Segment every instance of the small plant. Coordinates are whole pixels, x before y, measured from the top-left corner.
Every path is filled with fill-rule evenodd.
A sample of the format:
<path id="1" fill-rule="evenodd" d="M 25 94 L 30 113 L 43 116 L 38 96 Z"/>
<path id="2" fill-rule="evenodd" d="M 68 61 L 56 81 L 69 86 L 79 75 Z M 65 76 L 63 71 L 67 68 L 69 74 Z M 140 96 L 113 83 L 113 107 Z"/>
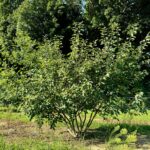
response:
<path id="1" fill-rule="evenodd" d="M 107 144 L 108 146 L 107 145 L 107 150 L 120 150 L 118 149 L 127 150 L 131 150 L 135 149 L 135 143 L 137 140 L 137 134 L 136 136 L 137 131 L 136 130 L 130 133 L 128 131 L 126 128 L 121 128 L 119 125 L 115 127 L 112 131 L 109 137 Z"/>

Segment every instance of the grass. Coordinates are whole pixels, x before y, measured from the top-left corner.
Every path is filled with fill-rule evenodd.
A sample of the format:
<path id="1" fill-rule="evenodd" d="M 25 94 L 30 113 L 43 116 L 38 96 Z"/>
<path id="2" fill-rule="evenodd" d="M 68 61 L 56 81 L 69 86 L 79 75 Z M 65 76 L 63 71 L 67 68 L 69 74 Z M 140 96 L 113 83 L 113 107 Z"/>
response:
<path id="1" fill-rule="evenodd" d="M 14 120 L 19 121 L 17 120 L 25 122 L 29 122 L 29 118 L 23 114 L 18 113 L 4 112 L 0 112 L 0 119 L 7 120 Z"/>
<path id="2" fill-rule="evenodd" d="M 6 140 L 5 141 L 3 137 L 0 137 L 0 150 L 84 150 L 84 147 L 74 147 L 72 144 L 59 141 L 55 141 L 50 143 L 44 142 L 39 140 L 27 139 L 26 140 L 15 143 L 16 142 L 12 143 L 7 143 Z"/>
<path id="3" fill-rule="evenodd" d="M 119 116 L 120 121 L 114 120 L 112 118 L 108 118 L 108 120 L 103 120 L 101 117 L 97 116 L 91 127 L 89 131 L 86 135 L 84 140 L 80 140 L 72 139 L 66 131 L 65 126 L 61 123 L 58 124 L 56 131 L 49 130 L 49 127 L 44 126 L 42 129 L 39 129 L 34 122 L 30 122 L 28 117 L 21 113 L 16 112 L 12 109 L 9 109 L 4 107 L 0 107 L 0 125 L 4 122 L 4 126 L 0 126 L 0 150 L 29 150 L 27 149 L 34 150 L 90 150 L 95 150 L 91 148 L 94 145 L 98 145 L 103 148 L 109 136 L 113 129 L 116 125 L 120 124 L 121 128 L 127 128 L 129 132 L 137 130 L 137 133 L 140 138 L 143 134 L 145 136 L 143 141 L 138 141 L 138 145 L 142 146 L 145 144 L 150 145 L 147 138 L 150 138 L 150 110 L 147 114 L 143 114 L 138 116 L 131 116 L 128 114 L 123 114 Z M 130 150 L 127 145 L 117 145 L 114 150 L 120 149 L 125 150 Z M 108 149 L 113 150 L 113 147 Z"/>
<path id="4" fill-rule="evenodd" d="M 135 115 L 133 116 L 129 114 L 123 114 L 119 116 L 120 121 L 123 121 L 130 122 L 131 119 L 132 123 L 139 124 L 149 124 L 150 126 L 150 111 L 146 111 L 148 112 L 144 114 Z"/>
<path id="5" fill-rule="evenodd" d="M 15 112 L 17 111 L 15 110 L 14 112 L 13 108 L 4 107 L 0 106 L 0 119 L 7 120 L 14 120 L 19 121 L 17 120 L 25 122 L 29 122 L 29 118 L 22 113 Z"/>

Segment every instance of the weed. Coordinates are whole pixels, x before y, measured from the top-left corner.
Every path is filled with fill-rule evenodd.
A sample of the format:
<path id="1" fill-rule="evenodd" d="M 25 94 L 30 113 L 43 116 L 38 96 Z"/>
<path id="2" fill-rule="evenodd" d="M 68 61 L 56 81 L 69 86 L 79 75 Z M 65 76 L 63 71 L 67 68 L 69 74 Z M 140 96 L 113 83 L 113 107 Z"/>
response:
<path id="1" fill-rule="evenodd" d="M 136 136 L 137 131 L 136 130 L 130 133 L 128 131 L 126 128 L 121 128 L 118 124 L 112 131 L 107 142 L 107 148 L 105 149 L 110 150 L 118 150 L 116 149 L 120 150 L 118 149 L 125 150 L 131 150 L 135 149 L 135 143 L 137 140 L 137 134 Z"/>

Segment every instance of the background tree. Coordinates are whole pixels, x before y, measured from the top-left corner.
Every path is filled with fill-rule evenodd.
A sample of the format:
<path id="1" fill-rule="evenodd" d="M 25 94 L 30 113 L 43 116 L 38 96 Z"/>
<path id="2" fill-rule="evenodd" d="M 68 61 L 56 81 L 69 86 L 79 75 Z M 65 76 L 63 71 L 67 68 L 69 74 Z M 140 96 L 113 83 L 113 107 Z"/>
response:
<path id="1" fill-rule="evenodd" d="M 38 0 L 32 0 L 34 1 L 25 0 L 18 10 L 17 14 L 17 30 L 23 32 L 28 35 L 34 40 L 36 40 L 39 42 L 43 42 L 45 38 L 51 39 L 52 38 L 56 35 L 62 36 L 63 38 L 63 43 L 62 52 L 66 54 L 70 51 L 70 39 L 72 35 L 72 27 L 74 22 L 79 22 L 82 20 L 81 13 L 81 6 L 79 2 L 78 1 L 71 3 L 70 1 L 56 0 L 58 1 L 48 0 L 42 0 L 44 1 Z"/>
<path id="2" fill-rule="evenodd" d="M 39 1 L 20 0 L 16 0 L 12 1 L 7 0 L 0 2 L 0 14 L 1 18 L 0 23 L 0 62 L 1 60 L 0 66 L 2 70 L 1 75 L 1 82 L 3 78 L 4 71 L 6 74 L 10 74 L 12 69 L 14 71 L 14 75 L 20 80 L 20 74 L 26 74 L 26 72 L 30 67 L 30 63 L 25 64 L 23 59 L 27 58 L 31 55 L 32 51 L 37 50 L 39 45 L 43 42 L 45 38 L 51 39 L 56 35 L 54 34 L 61 36 L 63 39 L 63 45 L 62 49 L 63 53 L 68 53 L 70 50 L 70 40 L 72 33 L 71 27 L 74 21 L 80 20 L 80 9 L 79 2 L 77 5 L 76 3 L 72 4 L 68 2 L 64 2 L 60 0 L 56 1 L 49 0 Z M 16 90 L 15 82 L 10 89 L 9 87 L 11 79 L 13 84 L 14 81 L 11 76 L 11 75 L 5 81 L 6 85 L 5 92 L 4 91 L 3 84 L 1 84 L 1 87 L 3 95 L 1 100 L 5 101 L 7 100 L 9 104 L 15 96 Z M 13 91 L 10 98 L 6 98 L 4 93 L 8 93 L 11 88 Z M 14 90 L 13 88 L 14 85 Z M 10 73 L 9 72 L 10 69 Z"/>
<path id="3" fill-rule="evenodd" d="M 12 54 L 13 51 L 17 49 L 16 47 L 17 47 L 15 43 L 16 31 L 16 23 L 13 19 L 13 13 L 19 6 L 24 1 L 22 0 L 14 0 L 12 1 L 8 0 L 4 0 L 6 1 L 1 0 L 0 3 L 0 103 L 9 104 L 14 104 L 14 105 L 18 104 L 17 93 L 17 88 L 18 86 L 16 84 L 16 69 L 18 68 L 19 64 L 17 64 Z"/>
<path id="4" fill-rule="evenodd" d="M 121 0 L 123 1 L 115 0 L 99 0 L 101 1 L 93 0 L 87 0 L 86 3 L 85 8 L 86 6 L 85 16 L 89 21 L 91 24 L 89 32 L 92 28 L 96 30 L 95 34 L 90 34 L 90 40 L 91 36 L 94 38 L 98 36 L 99 40 L 101 37 L 101 30 L 102 26 L 107 28 L 107 33 L 109 34 L 113 30 L 119 25 L 121 37 L 125 42 L 127 40 L 128 36 L 133 37 L 132 42 L 135 46 L 139 45 L 140 41 L 144 39 L 147 34 L 150 30 L 150 1 L 148 0 L 143 1 L 141 0 Z M 141 69 L 145 69 L 148 71 L 148 75 L 144 78 L 143 82 L 145 90 L 145 94 L 146 92 L 148 97 L 149 97 L 149 75 L 150 70 L 149 65 L 150 60 L 149 56 L 149 52 L 150 46 L 147 46 L 141 57 L 140 63 L 141 65 Z M 103 47 L 103 43 L 99 42 L 98 43 L 98 47 Z"/>

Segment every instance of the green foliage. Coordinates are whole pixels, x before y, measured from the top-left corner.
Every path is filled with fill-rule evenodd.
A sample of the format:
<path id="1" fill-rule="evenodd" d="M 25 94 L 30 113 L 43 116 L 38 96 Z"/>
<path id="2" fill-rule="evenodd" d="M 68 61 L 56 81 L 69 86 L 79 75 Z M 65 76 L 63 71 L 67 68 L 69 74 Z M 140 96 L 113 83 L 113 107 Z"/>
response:
<path id="1" fill-rule="evenodd" d="M 150 5 L 149 1 L 147 0 L 144 1 L 140 0 L 131 0 L 133 1 L 125 0 L 121 0 L 123 1 L 117 0 L 98 0 L 100 1 L 94 0 L 86 0 L 86 17 L 90 19 L 90 20 L 94 26 L 113 26 L 114 23 L 119 23 L 121 26 L 122 30 L 126 29 L 128 25 L 130 26 L 131 24 L 136 23 L 140 23 L 141 27 L 147 29 L 144 27 L 144 23 L 149 29 L 149 11 L 146 11 L 149 9 Z M 147 19 L 147 24 L 146 22 Z"/>
<path id="2" fill-rule="evenodd" d="M 70 43 L 69 41 L 72 35 L 72 27 L 74 22 L 80 22 L 82 17 L 81 12 L 81 6 L 79 2 L 78 1 L 73 3 L 69 2 L 70 1 L 66 2 L 62 0 L 55 0 L 57 1 L 49 0 L 33 0 L 32 2 L 28 0 L 25 0 L 16 11 L 14 17 L 17 24 L 16 25 L 16 34 L 23 32 L 24 35 L 28 35 L 30 38 L 39 42 L 43 42 L 45 38 L 50 39 L 52 39 L 55 35 L 62 36 L 63 38 L 63 45 L 62 49 L 63 53 L 68 53 L 70 50 Z"/>
<path id="3" fill-rule="evenodd" d="M 134 37 L 132 40 L 132 44 L 136 46 L 139 45 L 140 41 L 144 39 L 145 35 L 150 31 L 150 1 L 148 0 L 118 0 L 86 0 L 85 10 L 85 16 L 90 23 L 88 24 L 90 29 L 87 31 L 95 31 L 96 34 L 92 33 L 94 34 L 87 33 L 91 36 L 87 39 L 91 39 L 96 37 L 101 38 L 101 28 L 106 27 L 107 31 L 107 34 L 115 29 L 113 28 L 119 27 L 120 29 L 119 34 L 120 32 L 120 36 L 125 42 L 128 38 L 128 36 Z M 143 53 L 141 59 L 144 62 L 140 64 L 142 69 L 144 68 L 148 71 L 148 75 L 144 78 L 143 82 L 145 90 L 145 93 L 148 93 L 147 96 L 149 97 L 149 90 L 148 92 L 149 86 L 149 78 L 150 78 L 149 74 L 150 70 L 149 65 L 150 60 L 149 53 L 149 47 L 147 47 Z M 99 43 L 99 46 L 104 47 L 102 46 L 104 45 Z"/>
<path id="4" fill-rule="evenodd" d="M 142 97 L 143 95 L 141 82 L 146 73 L 142 71 L 138 63 L 141 57 L 142 52 L 147 44 L 149 37 L 146 37 L 144 41 L 137 47 L 133 46 L 130 38 L 126 41 L 119 40 L 120 36 L 118 32 L 119 28 L 116 29 L 108 35 L 106 35 L 104 27 L 103 34 L 101 41 L 104 45 L 103 49 L 95 48 L 94 43 L 89 43 L 83 39 L 80 30 L 82 29 L 82 25 L 80 26 L 76 25 L 74 29 L 74 34 L 71 41 L 71 51 L 66 58 L 60 51 L 61 45 L 62 47 L 61 39 L 55 38 L 50 41 L 46 40 L 44 44 L 39 46 L 39 50 L 33 53 L 32 57 L 28 57 L 25 61 L 30 62 L 30 69 L 26 71 L 26 76 L 24 76 L 24 83 L 25 92 L 23 96 L 25 110 L 30 117 L 32 118 L 36 116 L 40 119 L 40 124 L 42 119 L 48 120 L 51 127 L 55 128 L 57 122 L 64 122 L 71 130 L 70 132 L 75 136 L 80 136 L 85 133 L 90 126 L 97 113 L 103 116 L 112 115 L 117 115 L 122 112 L 126 112 L 132 109 L 139 111 L 143 111 L 144 107 L 144 101 Z M 88 119 L 87 116 L 89 112 L 92 113 Z"/>

